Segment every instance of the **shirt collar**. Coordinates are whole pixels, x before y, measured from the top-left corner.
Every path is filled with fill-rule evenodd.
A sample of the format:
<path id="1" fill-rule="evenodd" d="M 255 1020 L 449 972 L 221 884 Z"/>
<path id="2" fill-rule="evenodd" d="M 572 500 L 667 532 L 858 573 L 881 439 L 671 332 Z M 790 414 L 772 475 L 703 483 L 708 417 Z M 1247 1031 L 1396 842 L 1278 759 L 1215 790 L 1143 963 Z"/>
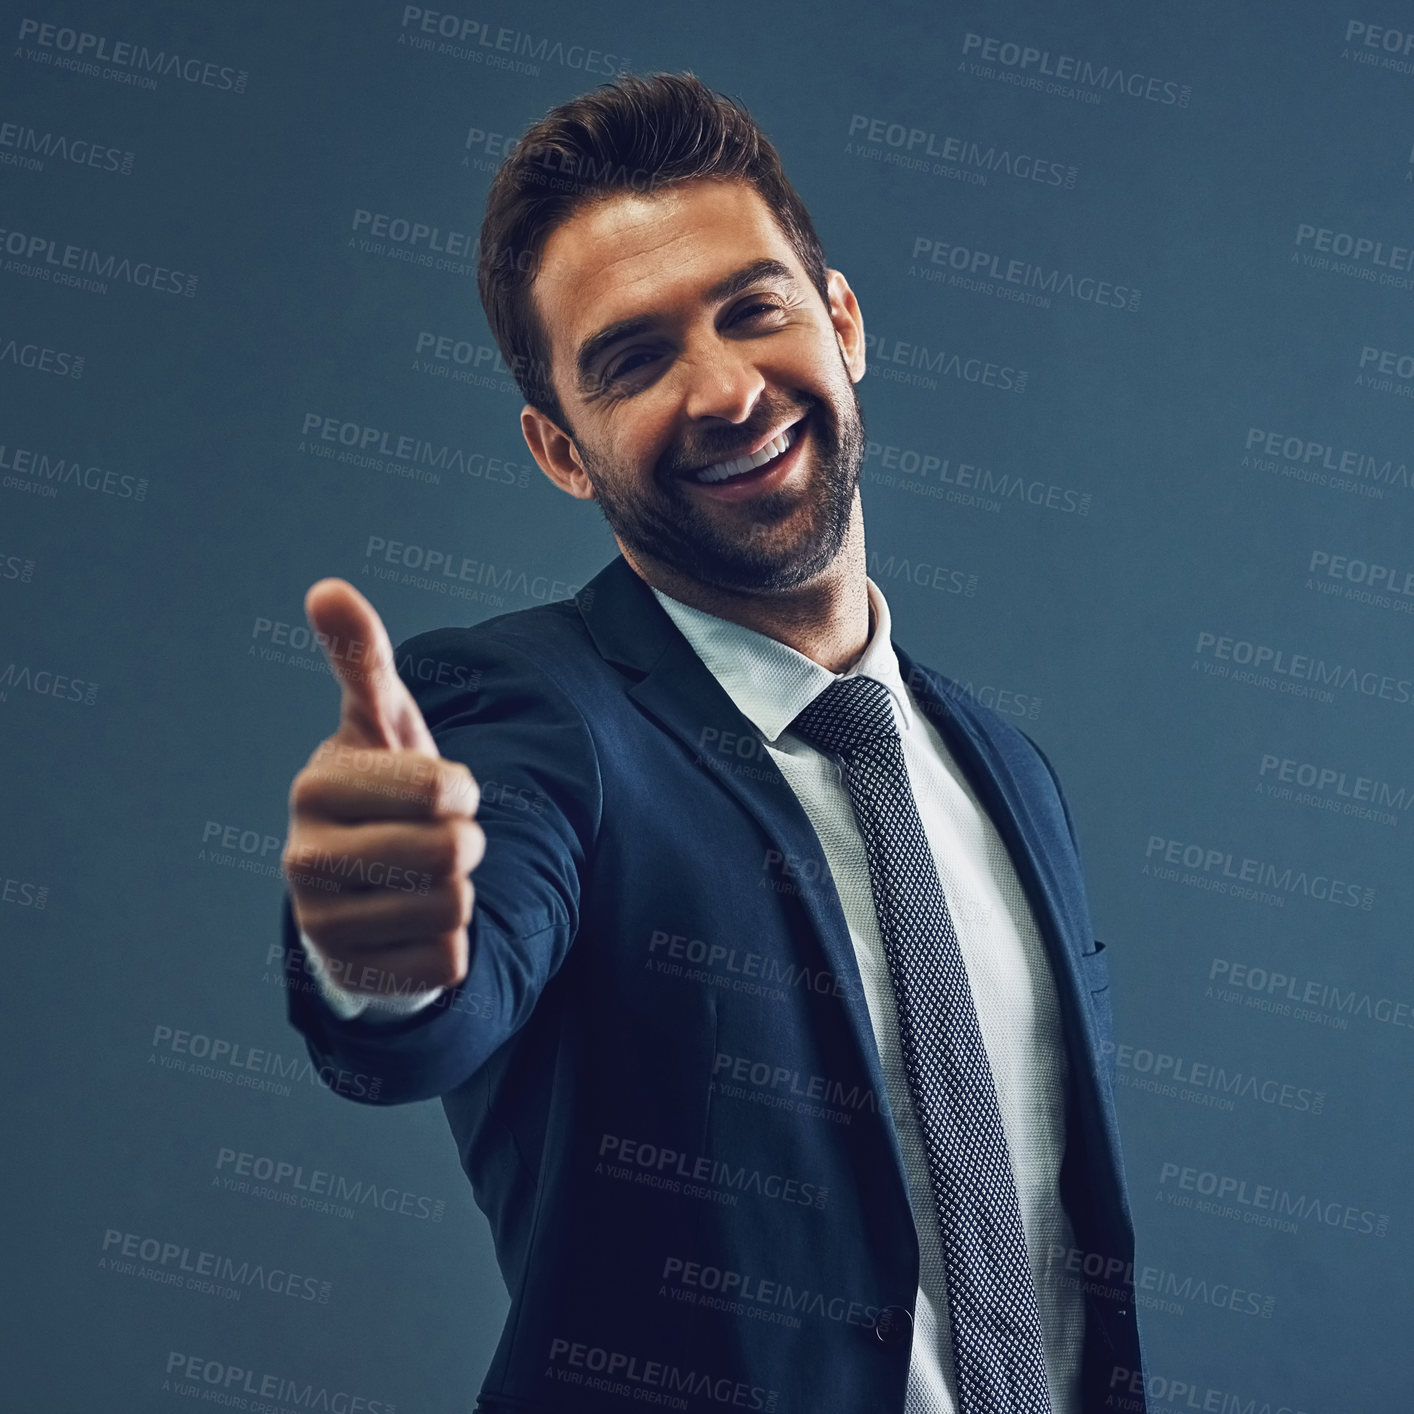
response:
<path id="1" fill-rule="evenodd" d="M 738 708 L 772 744 L 801 711 L 834 680 L 853 675 L 867 676 L 883 684 L 890 691 L 900 732 L 912 726 L 912 710 L 891 641 L 891 618 L 885 598 L 873 580 L 866 578 L 866 589 L 873 616 L 873 631 L 860 657 L 843 672 L 834 673 L 778 640 L 684 603 L 651 586 L 655 597 Z"/>

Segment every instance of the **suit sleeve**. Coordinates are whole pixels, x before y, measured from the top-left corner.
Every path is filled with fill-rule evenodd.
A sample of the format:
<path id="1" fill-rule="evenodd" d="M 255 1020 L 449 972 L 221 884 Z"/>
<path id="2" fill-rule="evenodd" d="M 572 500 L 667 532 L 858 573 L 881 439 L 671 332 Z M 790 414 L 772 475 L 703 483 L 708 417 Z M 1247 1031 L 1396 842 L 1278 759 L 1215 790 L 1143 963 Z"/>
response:
<path id="1" fill-rule="evenodd" d="M 529 646 L 487 626 L 421 634 L 396 649 L 399 674 L 412 692 L 443 757 L 464 762 L 482 790 L 476 817 L 486 834 L 486 853 L 471 875 L 474 888 L 468 975 L 429 1004 L 406 1018 L 337 1015 L 316 986 L 290 986 L 287 1011 L 322 1075 L 327 1071 L 354 1078 L 334 1089 L 366 1103 L 395 1104 L 434 1098 L 460 1085 L 526 1022 L 542 991 L 564 960 L 577 930 L 581 887 L 599 824 L 603 794 L 593 738 L 573 699 Z M 304 958 L 287 895 L 282 918 L 288 977 L 301 976 Z"/>
<path id="2" fill-rule="evenodd" d="M 390 995 L 373 992 L 359 992 L 348 990 L 333 981 L 313 941 L 301 929 L 299 939 L 307 960 L 305 969 L 312 975 L 323 998 L 335 1013 L 346 1020 L 360 1015 L 372 1020 L 410 1015 L 432 1002 L 444 989 L 440 987 L 424 992 Z"/>

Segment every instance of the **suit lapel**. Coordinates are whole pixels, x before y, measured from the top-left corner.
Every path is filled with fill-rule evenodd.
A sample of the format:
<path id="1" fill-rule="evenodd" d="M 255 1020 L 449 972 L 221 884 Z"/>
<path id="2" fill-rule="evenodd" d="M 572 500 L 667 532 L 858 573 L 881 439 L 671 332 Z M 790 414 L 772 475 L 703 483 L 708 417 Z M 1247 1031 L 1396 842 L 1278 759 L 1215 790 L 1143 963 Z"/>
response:
<path id="1" fill-rule="evenodd" d="M 640 676 L 628 690 L 629 697 L 689 752 L 697 764 L 753 818 L 782 857 L 824 862 L 817 834 L 788 783 L 765 751 L 753 758 L 750 774 L 732 770 L 736 759 L 703 749 L 704 730 L 733 731 L 754 739 L 757 731 L 714 677 L 638 575 L 620 555 L 577 595 L 580 612 L 602 656 Z M 792 939 L 802 963 L 831 970 L 844 984 L 842 991 L 857 1063 L 866 1073 L 876 1096 L 887 1093 L 853 944 L 834 883 L 826 872 L 816 883 L 802 883 L 798 893 L 812 925 L 813 937 Z M 808 955 L 815 946 L 822 956 Z"/>
<path id="2" fill-rule="evenodd" d="M 710 672 L 635 571 L 620 555 L 583 588 L 575 600 L 587 629 L 603 657 L 637 678 L 627 693 L 641 709 L 682 744 L 702 769 L 755 820 L 775 849 L 788 858 L 821 859 L 818 837 L 793 792 L 766 753 L 754 759 L 751 774 L 732 771 L 733 760 L 702 749 L 704 728 L 754 735 L 755 729 Z M 1034 788 L 1022 782 L 1002 748 L 951 703 L 944 680 L 920 666 L 894 642 L 903 678 L 949 747 L 1005 842 L 1048 952 L 1074 1056 L 1096 1057 L 1100 1043 L 1077 957 L 1092 946 L 1083 897 L 1057 870 L 1065 851 L 1042 844 L 1055 827 L 1038 819 Z M 835 886 L 826 874 L 818 886 L 805 886 L 800 893 L 815 936 L 793 941 L 804 953 L 816 946 L 828 968 L 848 983 L 847 1014 L 855 1054 L 877 1095 L 887 1094 L 852 941 Z M 800 962 L 818 967 L 821 958 L 802 954 Z M 902 1171 L 896 1135 L 893 1148 Z"/>
<path id="3" fill-rule="evenodd" d="M 1005 842 L 1050 957 L 1058 993 L 1072 1035 L 1079 1039 L 1075 1053 L 1093 1055 L 1099 1048 L 1077 956 L 1093 947 L 1082 897 L 1057 874 L 1055 851 L 1041 848 L 1039 842 L 1047 832 L 1036 817 L 1034 789 L 1022 785 L 1004 753 L 953 705 L 936 674 L 920 667 L 894 642 L 903 678 L 946 742 Z"/>
<path id="4" fill-rule="evenodd" d="M 782 853 L 819 858 L 818 839 L 793 792 L 766 755 L 759 759 L 765 779 L 731 772 L 728 761 L 702 749 L 704 727 L 752 734 L 754 730 L 667 615 L 645 583 L 620 554 L 585 586 L 575 601 L 600 654 L 640 679 L 628 692 L 637 703 L 689 750 L 702 766 L 754 818 Z M 953 752 L 1006 843 L 1052 959 L 1063 1006 L 1092 1051 L 1096 1045 L 1077 957 L 1092 947 L 1082 899 L 1061 881 L 1052 851 L 1038 847 L 1045 832 L 1036 818 L 1033 793 L 1019 781 L 1005 755 L 949 700 L 943 680 L 920 666 L 894 641 L 902 676 Z M 830 887 L 805 890 L 805 901 L 829 965 L 839 976 L 858 980 L 857 964 L 836 890 Z M 866 1007 L 860 999 L 851 1011 L 864 1053 L 878 1059 Z"/>

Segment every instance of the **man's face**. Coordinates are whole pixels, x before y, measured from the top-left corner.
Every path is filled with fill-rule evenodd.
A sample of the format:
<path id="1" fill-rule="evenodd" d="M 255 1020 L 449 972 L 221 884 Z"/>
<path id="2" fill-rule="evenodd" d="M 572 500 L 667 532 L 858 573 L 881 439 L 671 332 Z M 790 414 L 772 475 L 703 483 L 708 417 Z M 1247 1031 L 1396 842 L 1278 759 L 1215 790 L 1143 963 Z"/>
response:
<path id="1" fill-rule="evenodd" d="M 532 293 L 550 342 L 552 373 L 570 438 L 546 453 L 561 464 L 553 479 L 576 495 L 596 498 L 617 538 L 633 558 L 657 562 L 719 590 L 755 593 L 791 588 L 816 576 L 834 560 L 849 526 L 863 449 L 862 419 L 853 383 L 863 373 L 862 324 L 844 276 L 831 271 L 828 309 L 759 194 L 744 182 L 702 181 L 648 196 L 627 194 L 581 210 L 551 234 Z"/>

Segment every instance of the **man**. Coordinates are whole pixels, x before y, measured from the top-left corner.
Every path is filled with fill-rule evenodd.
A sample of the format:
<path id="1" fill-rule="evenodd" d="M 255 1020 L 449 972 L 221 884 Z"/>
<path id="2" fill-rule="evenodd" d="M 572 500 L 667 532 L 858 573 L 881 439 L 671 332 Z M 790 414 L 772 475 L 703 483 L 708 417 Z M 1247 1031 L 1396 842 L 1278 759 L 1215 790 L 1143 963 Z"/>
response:
<path id="1" fill-rule="evenodd" d="M 623 79 L 555 109 L 529 131 L 495 178 L 482 231 L 480 289 L 494 335 L 527 396 L 521 427 L 539 466 L 567 493 L 598 501 L 622 553 L 572 600 L 417 636 L 394 652 L 373 609 L 345 581 L 320 580 L 306 602 L 343 686 L 342 723 L 294 781 L 285 865 L 294 905 L 284 924 L 291 969 L 310 961 L 318 986 L 290 988 L 290 1014 L 319 1063 L 366 1077 L 351 1093 L 386 1104 L 440 1096 L 478 1203 L 489 1217 L 512 1309 L 480 1397 L 483 1410 L 611 1410 L 642 1402 L 691 1409 L 1079 1414 L 1117 1399 L 1144 1408 L 1131 1282 L 1132 1236 L 1112 1104 L 1106 962 L 1088 921 L 1074 836 L 1053 775 L 1036 746 L 891 643 L 885 597 L 867 577 L 861 504 L 863 316 L 764 137 L 744 112 L 687 75 Z"/>

